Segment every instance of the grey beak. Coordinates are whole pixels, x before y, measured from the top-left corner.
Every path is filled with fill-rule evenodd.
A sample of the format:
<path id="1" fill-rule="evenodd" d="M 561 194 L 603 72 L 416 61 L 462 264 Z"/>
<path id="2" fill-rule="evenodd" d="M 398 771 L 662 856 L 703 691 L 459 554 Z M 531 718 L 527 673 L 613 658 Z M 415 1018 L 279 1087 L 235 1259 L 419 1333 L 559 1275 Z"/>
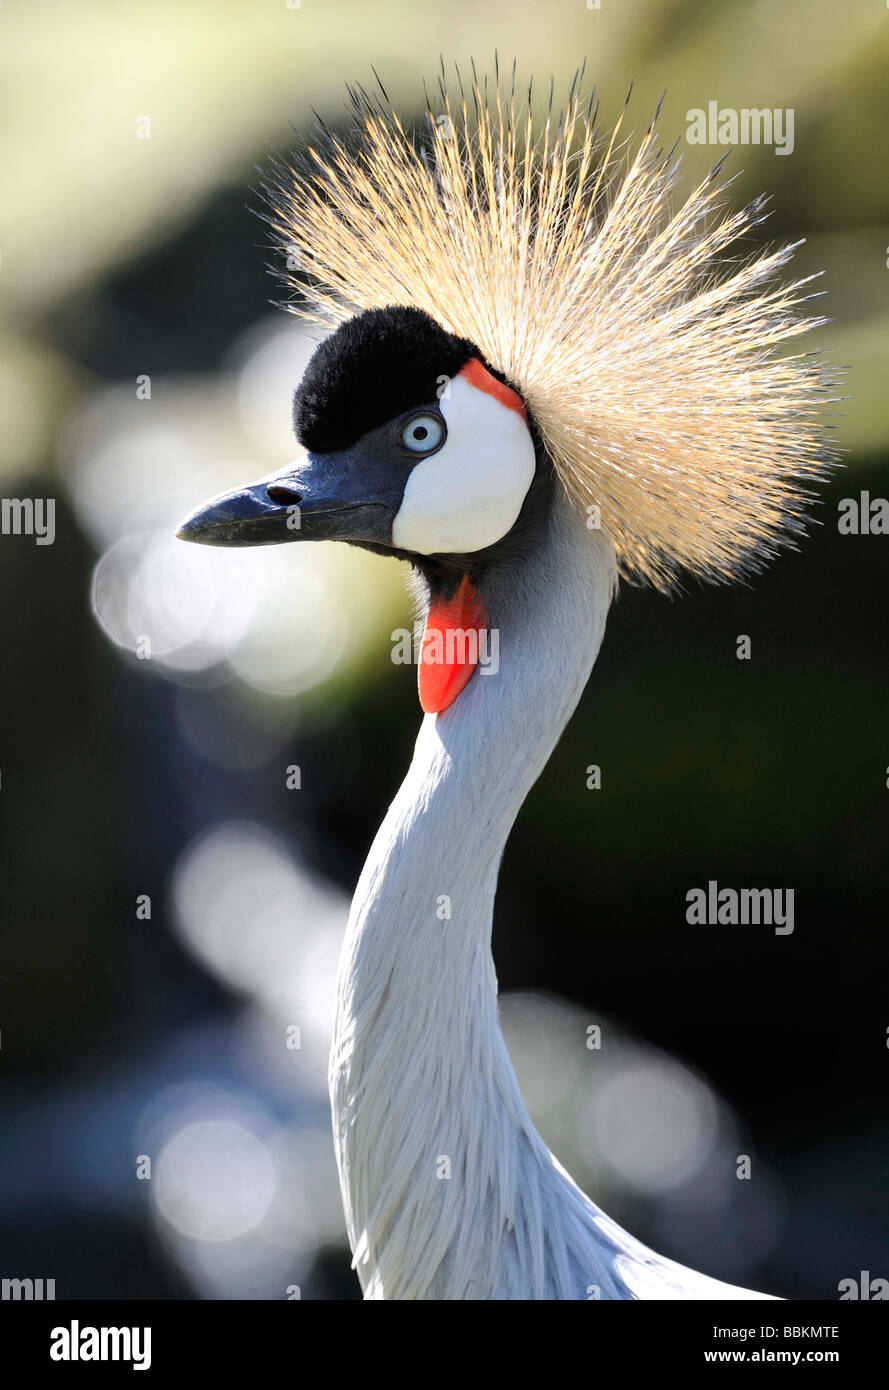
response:
<path id="1" fill-rule="evenodd" d="M 220 495 L 199 506 L 183 520 L 176 533 L 180 539 L 217 546 L 251 546 L 301 540 L 331 539 L 391 545 L 392 522 L 401 500 L 401 492 L 394 496 L 360 450 L 348 450 L 337 453 L 309 456 L 270 476 Z"/>

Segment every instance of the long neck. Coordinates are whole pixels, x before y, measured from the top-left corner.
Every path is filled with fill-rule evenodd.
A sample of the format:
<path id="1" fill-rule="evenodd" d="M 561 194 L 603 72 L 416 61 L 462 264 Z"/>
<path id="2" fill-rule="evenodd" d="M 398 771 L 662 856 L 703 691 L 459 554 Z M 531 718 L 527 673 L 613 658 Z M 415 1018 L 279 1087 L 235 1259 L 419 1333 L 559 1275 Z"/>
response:
<path id="1" fill-rule="evenodd" d="M 565 1186 L 553 1199 L 572 1208 L 585 1201 L 551 1158 L 527 1116 L 497 1020 L 497 984 L 490 946 L 493 905 L 500 857 L 517 812 L 546 763 L 584 688 L 600 645 L 615 584 L 614 552 L 602 533 L 590 531 L 560 494 L 553 505 L 533 557 L 503 565 L 485 581 L 491 625 L 499 631 L 499 670 L 486 675 L 479 669 L 451 709 L 423 720 L 410 770 L 380 828 L 356 890 L 340 966 L 337 1017 L 330 1072 L 337 1155 L 355 1263 L 368 1297 L 452 1299 L 535 1296 L 528 1285 L 542 1290 L 551 1239 L 543 1227 L 552 1182 Z"/>

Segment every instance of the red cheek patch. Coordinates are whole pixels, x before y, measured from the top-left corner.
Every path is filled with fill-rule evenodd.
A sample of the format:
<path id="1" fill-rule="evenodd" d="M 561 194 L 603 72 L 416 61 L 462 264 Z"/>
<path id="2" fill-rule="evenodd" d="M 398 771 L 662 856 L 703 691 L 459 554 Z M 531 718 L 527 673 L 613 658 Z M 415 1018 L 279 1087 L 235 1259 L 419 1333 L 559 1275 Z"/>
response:
<path id="1" fill-rule="evenodd" d="M 463 378 L 473 387 L 490 395 L 508 408 L 516 412 L 527 424 L 527 412 L 520 396 L 511 388 L 492 375 L 484 366 L 480 360 L 474 358 L 469 360 L 457 375 Z"/>
<path id="2" fill-rule="evenodd" d="M 425 713 L 440 713 L 452 704 L 468 683 L 478 662 L 479 647 L 488 625 L 487 616 L 481 598 L 465 576 L 451 599 L 433 598 L 428 614 L 418 664 L 418 688 L 421 707 Z"/>

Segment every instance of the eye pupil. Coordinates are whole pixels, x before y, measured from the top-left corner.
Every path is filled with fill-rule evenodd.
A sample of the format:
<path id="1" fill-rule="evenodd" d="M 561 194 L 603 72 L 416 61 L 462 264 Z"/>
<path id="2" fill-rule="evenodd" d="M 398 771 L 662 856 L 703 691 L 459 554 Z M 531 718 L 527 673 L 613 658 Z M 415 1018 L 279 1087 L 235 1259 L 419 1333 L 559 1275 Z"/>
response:
<path id="1" fill-rule="evenodd" d="M 418 441 L 422 441 L 426 439 L 428 435 L 428 429 L 424 426 L 416 426 L 413 432 L 413 437 Z"/>

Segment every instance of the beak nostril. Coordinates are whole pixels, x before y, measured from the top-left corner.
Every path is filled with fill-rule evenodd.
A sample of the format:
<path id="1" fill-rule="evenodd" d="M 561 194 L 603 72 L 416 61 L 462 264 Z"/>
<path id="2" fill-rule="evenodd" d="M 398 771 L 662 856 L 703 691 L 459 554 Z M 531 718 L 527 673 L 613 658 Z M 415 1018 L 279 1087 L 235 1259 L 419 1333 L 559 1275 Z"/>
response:
<path id="1" fill-rule="evenodd" d="M 302 501 L 302 495 L 293 489 L 282 485 L 271 485 L 267 487 L 267 495 L 271 501 L 283 505 L 299 505 Z"/>

